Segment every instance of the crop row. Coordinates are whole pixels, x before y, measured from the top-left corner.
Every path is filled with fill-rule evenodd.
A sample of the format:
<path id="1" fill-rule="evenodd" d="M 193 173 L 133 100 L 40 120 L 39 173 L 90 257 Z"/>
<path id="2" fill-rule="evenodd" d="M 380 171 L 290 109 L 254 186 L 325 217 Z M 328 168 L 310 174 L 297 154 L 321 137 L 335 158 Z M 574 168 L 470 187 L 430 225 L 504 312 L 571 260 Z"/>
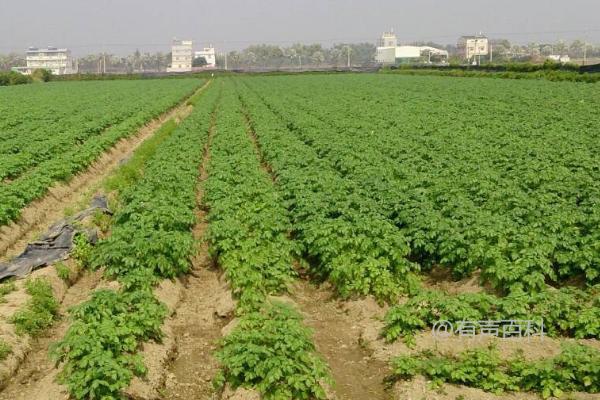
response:
<path id="1" fill-rule="evenodd" d="M 503 101 L 484 102 L 461 93 L 454 93 L 455 103 L 433 107 L 430 98 L 415 93 L 415 88 L 405 84 L 411 92 L 398 98 L 377 87 L 377 83 L 355 77 L 345 77 L 338 82 L 320 77 L 310 77 L 314 82 L 288 80 L 285 85 L 258 79 L 247 80 L 303 142 L 311 145 L 322 159 L 342 173 L 346 178 L 364 186 L 364 195 L 377 201 L 381 211 L 400 229 L 410 242 L 410 257 L 424 266 L 444 265 L 460 276 L 481 268 L 484 277 L 501 290 L 521 289 L 543 290 L 547 281 L 556 283 L 582 273 L 591 284 L 598 279 L 600 268 L 600 216 L 597 205 L 600 195 L 599 174 L 596 161 L 600 153 L 594 139 L 597 135 L 589 123 L 578 127 L 576 120 L 590 118 L 588 102 L 572 106 L 574 115 L 559 119 L 556 110 L 537 109 L 533 117 L 523 109 L 510 111 Z M 450 82 L 451 88 L 420 80 L 419 90 L 429 93 L 435 90 L 467 90 Z M 482 118 L 469 126 L 471 117 L 460 109 L 470 109 Z M 511 117 L 500 122 L 492 115 L 502 111 Z M 338 100 L 332 103 L 329 94 L 333 91 L 340 94 Z M 519 92 L 521 102 L 532 101 L 526 93 Z M 296 83 L 295 90 L 289 90 L 289 82 Z M 356 86 L 374 83 L 375 88 Z M 552 126 L 545 123 L 548 119 L 557 121 Z M 346 117 L 359 113 L 360 119 Z M 506 95 L 496 87 L 499 97 Z"/>
<path id="2" fill-rule="evenodd" d="M 245 125 L 239 100 L 236 96 L 231 82 L 227 81 L 217 117 L 210 149 L 210 158 L 204 198 L 209 209 L 207 238 L 212 254 L 224 270 L 238 303 L 237 310 L 239 322 L 230 334 L 224 337 L 217 355 L 223 367 L 217 381 L 221 385 L 228 383 L 234 387 L 255 387 L 266 399 L 325 398 L 322 383 L 329 380 L 326 365 L 316 354 L 310 331 L 303 325 L 302 318 L 292 306 L 272 299 L 269 295 L 285 292 L 295 274 L 292 265 L 297 249 L 287 236 L 290 229 L 290 221 L 268 173 L 262 169 L 259 159 Z"/>
<path id="3" fill-rule="evenodd" d="M 7 94 L 12 103 L 3 106 L 4 117 L 1 123 L 6 126 L 0 128 L 0 137 L 2 160 L 0 167 L 0 179 L 8 178 L 13 179 L 28 169 L 72 146 L 83 142 L 88 138 L 97 134 L 130 118 L 149 118 L 180 100 L 181 96 L 194 90 L 194 82 L 183 82 L 177 85 L 166 85 L 165 81 L 155 80 L 132 83 L 77 84 L 67 83 L 66 87 L 54 85 L 40 87 L 34 92 L 27 90 L 16 91 Z M 32 108 L 27 114 L 28 118 L 24 120 L 22 110 L 28 107 Z M 144 92 L 146 96 L 140 97 L 139 92 Z"/>
<path id="4" fill-rule="evenodd" d="M 180 102 L 182 98 L 196 90 L 200 80 L 185 80 L 172 85 L 161 81 L 141 81 L 137 84 L 115 82 L 103 87 L 87 87 L 88 83 L 68 83 L 69 89 L 55 84 L 42 89 L 38 98 L 28 91 L 11 93 L 15 101 L 7 106 L 1 122 L 4 126 L 0 131 L 1 150 L 0 167 L 0 226 L 17 219 L 22 208 L 32 201 L 42 196 L 53 183 L 66 180 L 89 165 L 102 153 L 122 138 L 130 135 L 138 128 Z M 31 107 L 31 99 L 38 99 L 39 103 L 28 120 L 20 120 L 23 107 Z M 65 109 L 56 109 L 62 105 Z M 94 94 L 101 95 L 95 99 Z"/>
<path id="5" fill-rule="evenodd" d="M 322 160 L 311 147 L 299 140 L 283 121 L 267 107 L 250 91 L 240 85 L 239 90 L 247 106 L 250 119 L 265 159 L 270 164 L 277 179 L 277 187 L 281 191 L 292 220 L 292 237 L 301 244 L 303 257 L 313 266 L 312 271 L 317 275 L 330 280 L 342 296 L 373 294 L 380 299 L 391 299 L 410 285 L 412 272 L 417 270 L 417 266 L 406 258 L 409 251 L 407 240 L 400 231 L 380 214 L 376 203 L 361 194 L 362 188 L 354 182 L 345 179 L 334 169 Z"/>
<path id="6" fill-rule="evenodd" d="M 402 380 L 411 378 L 418 374 L 426 376 L 434 387 L 444 382 L 474 387 L 498 394 L 514 391 L 531 391 L 540 393 L 543 398 L 560 397 L 566 392 L 581 392 L 596 393 L 600 392 L 600 351 L 594 348 L 574 343 L 564 344 L 560 353 L 556 357 L 533 361 L 527 360 L 524 353 L 518 354 L 508 359 L 503 359 L 495 348 L 467 350 L 454 357 L 434 352 L 423 352 L 419 354 L 398 357 L 393 360 L 394 378 Z"/>
<path id="7" fill-rule="evenodd" d="M 418 292 L 404 303 L 391 307 L 386 315 L 384 334 L 388 341 L 394 341 L 401 337 L 407 344 L 413 344 L 415 333 L 424 329 L 433 327 L 438 321 L 470 321 L 503 320 L 542 321 L 545 334 L 549 336 L 565 336 L 579 338 L 598 338 L 600 334 L 600 285 L 586 291 L 571 287 L 565 287 L 558 289 L 550 289 L 534 294 L 514 291 L 504 298 L 484 293 L 466 293 L 455 295 L 450 295 L 440 291 L 424 290 Z"/>
<path id="8" fill-rule="evenodd" d="M 404 336 L 405 340 L 411 340 L 414 332 L 428 326 L 441 319 L 461 320 L 475 315 L 492 318 L 492 314 L 502 318 L 516 317 L 525 319 L 530 317 L 543 318 L 551 334 L 581 337 L 597 337 L 600 332 L 600 303 L 594 300 L 595 290 L 586 291 L 570 288 L 555 290 L 547 288 L 543 278 L 535 287 L 538 292 L 533 294 L 524 290 L 532 287 L 522 284 L 524 279 L 536 277 L 526 276 L 516 281 L 520 284 L 512 286 L 507 298 L 485 295 L 450 296 L 440 292 L 425 291 L 412 294 L 419 294 L 405 304 L 393 307 L 388 315 L 387 335 L 389 339 Z M 396 213 L 396 223 L 410 238 L 420 234 L 419 240 L 412 242 L 413 252 L 412 256 L 427 266 L 424 260 L 414 255 L 415 243 L 427 244 L 426 240 L 432 238 L 425 232 L 416 232 L 416 227 L 406 228 L 407 218 L 420 218 L 425 229 L 430 229 L 434 218 L 426 219 L 423 211 L 430 212 L 423 201 L 409 212 L 400 215 L 400 209 L 406 205 L 400 204 L 392 195 L 403 199 L 408 186 L 406 171 L 400 172 L 395 163 L 388 161 L 383 153 L 374 153 L 370 143 L 375 141 L 359 134 L 349 135 L 343 129 L 351 129 L 342 123 L 335 124 L 340 118 L 325 121 L 326 108 L 307 108 L 304 102 L 287 99 L 285 106 L 279 102 L 285 95 L 277 90 L 278 96 L 269 103 L 299 139 L 315 148 L 321 159 L 344 175 L 346 179 L 364 183 L 366 190 L 363 194 L 370 197 L 374 194 L 381 205 L 386 200 L 391 214 Z M 462 212 L 455 207 L 446 211 L 445 218 L 449 220 Z M 506 266 L 503 271 L 504 275 L 514 273 L 514 267 Z M 449 189 L 444 198 L 449 199 L 456 195 Z M 456 260 L 446 258 L 445 262 L 452 266 Z M 356 136 L 362 139 L 353 141 L 347 138 Z M 595 253 L 591 243 L 588 252 Z M 447 251 L 454 250 L 446 244 Z M 491 279 L 497 284 L 503 282 Z M 481 231 L 472 228 L 476 233 Z M 311 114 L 319 115 L 320 119 Z M 470 218 L 471 223 L 477 223 Z"/>
<path id="9" fill-rule="evenodd" d="M 597 338 L 600 333 L 600 306 L 596 287 L 591 286 L 598 278 L 598 209 L 598 185 L 593 181 L 597 171 L 592 158 L 598 146 L 592 143 L 594 132 L 585 129 L 569 141 L 558 144 L 568 127 L 559 125 L 557 135 L 549 134 L 542 127 L 532 126 L 530 134 L 502 134 L 488 126 L 480 124 L 501 138 L 497 140 L 456 124 L 450 129 L 426 125 L 430 118 L 419 107 L 430 110 L 430 103 L 414 107 L 387 96 L 379 86 L 376 95 L 366 87 L 358 88 L 360 78 L 343 77 L 346 88 L 322 77 L 307 77 L 303 80 L 286 77 L 281 84 L 259 78 L 245 79 L 242 92 L 253 110 L 262 109 L 271 113 L 272 124 L 288 131 L 286 141 L 295 141 L 310 148 L 316 157 L 307 162 L 338 173 L 343 180 L 354 184 L 361 199 L 375 201 L 378 209 L 410 242 L 406 257 L 421 264 L 424 270 L 442 265 L 462 277 L 481 267 L 483 277 L 505 293 L 504 297 L 481 293 L 452 295 L 411 285 L 410 297 L 406 303 L 392 307 L 386 317 L 385 337 L 390 341 L 402 336 L 410 344 L 416 332 L 440 321 L 503 319 L 543 320 L 547 335 Z M 564 351 L 559 357 L 538 362 L 515 361 L 507 374 L 514 385 L 501 386 L 504 378 L 491 369 L 482 373 L 500 377 L 499 390 L 533 390 L 544 394 L 575 390 L 596 392 L 594 379 L 586 375 L 575 376 L 577 370 L 593 372 L 585 352 L 592 349 L 575 346 Z M 480 375 L 468 381 L 461 378 L 494 363 L 493 354 L 482 354 L 471 364 L 469 355 L 453 358 L 431 357 L 428 353 L 419 358 L 404 357 L 395 365 L 401 376 L 403 362 L 411 372 L 408 376 L 423 374 L 434 380 L 453 382 L 494 390 Z M 547 283 L 559 285 L 573 277 L 583 277 L 591 287 L 583 290 L 572 287 L 550 288 Z M 541 158 L 546 137 L 556 143 L 558 151 L 547 151 L 550 162 Z M 457 119 L 453 105 L 438 109 L 451 124 Z M 550 169 L 549 162 L 563 165 L 555 174 Z M 531 150 L 536 158 L 527 157 L 526 145 L 536 146 Z M 544 176 L 536 178 L 532 171 L 543 171 Z M 407 124 L 416 131 L 401 127 L 400 121 Z M 339 95 L 335 102 L 331 101 L 333 91 Z M 365 115 L 359 120 L 348 115 Z"/>
<path id="10" fill-rule="evenodd" d="M 209 88 L 199 100 L 191 115 L 178 126 L 146 162 L 143 175 L 133 181 L 132 185 L 119 194 L 119 208 L 113 218 L 111 235 L 100 242 L 94 250 L 90 262 L 91 267 L 104 267 L 107 276 L 119 282 L 120 290 L 104 289 L 95 291 L 89 300 L 75 307 L 71 313 L 72 324 L 65 336 L 57 345 L 53 352 L 57 360 L 64 363 L 59 377 L 75 399 L 102 398 L 120 398 L 120 391 L 127 386 L 134 375 L 141 375 L 146 371 L 141 358 L 137 353 L 141 341 L 161 339 L 161 327 L 167 309 L 153 296 L 152 288 L 162 279 L 175 277 L 188 271 L 191 256 L 196 248 L 191 231 L 195 222 L 196 192 L 199 167 L 207 138 L 211 114 L 218 94 Z"/>

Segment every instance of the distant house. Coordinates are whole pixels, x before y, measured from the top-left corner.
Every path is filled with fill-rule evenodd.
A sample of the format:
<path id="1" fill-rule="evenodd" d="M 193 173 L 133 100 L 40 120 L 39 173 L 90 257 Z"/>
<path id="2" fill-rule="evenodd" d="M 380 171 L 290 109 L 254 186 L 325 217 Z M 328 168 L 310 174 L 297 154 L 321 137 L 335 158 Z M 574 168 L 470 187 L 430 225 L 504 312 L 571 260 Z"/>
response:
<path id="1" fill-rule="evenodd" d="M 65 48 L 60 48 L 49 46 L 45 48 L 29 47 L 26 53 L 26 67 L 16 67 L 12 69 L 14 70 L 28 75 L 37 69 L 44 69 L 49 71 L 56 75 L 62 75 L 76 73 L 76 68 L 73 68 L 73 61 L 70 50 Z"/>
<path id="2" fill-rule="evenodd" d="M 481 34 L 473 36 L 463 36 L 459 38 L 457 45 L 458 52 L 459 56 L 466 60 L 470 62 L 474 62 L 479 63 L 481 56 L 487 56 L 489 53 L 489 41 L 487 37 Z"/>
<path id="3" fill-rule="evenodd" d="M 211 68 L 215 68 L 216 66 L 216 55 L 214 47 L 211 44 L 209 47 L 205 47 L 202 51 L 196 51 L 194 54 L 194 59 L 200 58 L 204 58 L 205 59 L 207 63 L 204 67 Z"/>
<path id="4" fill-rule="evenodd" d="M 172 43 L 171 50 L 171 65 L 167 68 L 167 72 L 192 72 L 193 52 L 193 41 L 189 40 L 180 40 L 174 39 Z"/>

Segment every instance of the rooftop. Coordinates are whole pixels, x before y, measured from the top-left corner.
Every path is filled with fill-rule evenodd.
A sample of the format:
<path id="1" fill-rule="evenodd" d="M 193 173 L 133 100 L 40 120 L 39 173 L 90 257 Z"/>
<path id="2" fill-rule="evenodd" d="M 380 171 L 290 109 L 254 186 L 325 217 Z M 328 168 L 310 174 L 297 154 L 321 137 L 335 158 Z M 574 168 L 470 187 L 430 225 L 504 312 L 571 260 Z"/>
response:
<path id="1" fill-rule="evenodd" d="M 51 52 L 66 52 L 70 51 L 66 48 L 59 48 L 51 46 L 49 46 L 45 48 L 31 47 L 27 48 L 27 53 L 31 53 L 46 52 L 46 53 Z"/>

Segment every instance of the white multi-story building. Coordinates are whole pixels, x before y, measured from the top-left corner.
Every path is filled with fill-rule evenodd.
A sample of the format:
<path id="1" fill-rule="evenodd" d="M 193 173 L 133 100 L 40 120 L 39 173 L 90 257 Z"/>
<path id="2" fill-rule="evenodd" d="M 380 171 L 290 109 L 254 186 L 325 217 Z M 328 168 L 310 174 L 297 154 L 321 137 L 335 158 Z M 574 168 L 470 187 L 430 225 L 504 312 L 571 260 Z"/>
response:
<path id="1" fill-rule="evenodd" d="M 488 38 L 481 34 L 473 36 L 463 36 L 458 40 L 457 47 L 459 54 L 465 59 L 469 61 L 478 62 L 480 61 L 481 56 L 485 56 L 489 54 L 489 43 Z"/>
<path id="2" fill-rule="evenodd" d="M 390 32 L 384 32 L 379 40 L 378 45 L 376 50 L 376 54 L 375 58 L 377 62 L 387 64 L 391 64 L 395 63 L 397 42 L 397 38 L 392 29 Z"/>
<path id="3" fill-rule="evenodd" d="M 209 47 L 205 47 L 202 51 L 196 51 L 194 54 L 194 58 L 201 58 L 201 57 L 205 59 L 207 63 L 205 67 L 211 68 L 215 68 L 216 66 L 216 55 L 214 47 L 211 44 Z"/>
<path id="4" fill-rule="evenodd" d="M 172 43 L 171 54 L 171 65 L 167 69 L 168 72 L 188 72 L 192 71 L 193 53 L 193 41 L 189 40 L 180 40 L 174 39 Z"/>
<path id="5" fill-rule="evenodd" d="M 70 50 L 63 48 L 58 48 L 49 46 L 45 48 L 29 47 L 26 53 L 26 67 L 20 67 L 13 69 L 25 74 L 30 74 L 37 69 L 44 69 L 49 71 L 55 75 L 60 75 L 76 73 L 77 72 L 76 68 L 73 68 L 73 61 Z"/>

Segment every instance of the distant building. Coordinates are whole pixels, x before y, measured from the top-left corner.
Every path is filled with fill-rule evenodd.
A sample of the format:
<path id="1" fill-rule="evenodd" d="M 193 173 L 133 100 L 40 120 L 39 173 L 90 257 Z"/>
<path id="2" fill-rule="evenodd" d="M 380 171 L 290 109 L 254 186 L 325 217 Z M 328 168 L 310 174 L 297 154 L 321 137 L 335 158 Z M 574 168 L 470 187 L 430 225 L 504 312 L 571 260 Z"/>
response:
<path id="1" fill-rule="evenodd" d="M 29 47 L 26 53 L 26 67 L 16 67 L 12 69 L 14 70 L 28 75 L 37 69 L 43 69 L 48 70 L 55 75 L 62 75 L 75 73 L 77 72 L 76 68 L 73 68 L 73 61 L 70 50 L 63 48 L 58 48 L 49 46 L 45 48 Z"/>
<path id="2" fill-rule="evenodd" d="M 557 62 L 563 63 L 568 63 L 570 62 L 570 58 L 569 55 L 550 55 L 546 58 L 548 59 Z"/>
<path id="3" fill-rule="evenodd" d="M 206 61 L 207 63 L 204 67 L 211 68 L 215 68 L 216 66 L 216 55 L 214 47 L 211 44 L 209 47 L 205 47 L 202 51 L 197 51 L 193 54 L 195 59 L 203 57 Z"/>
<path id="4" fill-rule="evenodd" d="M 389 32 L 384 32 L 379 40 L 378 47 L 396 47 L 397 45 L 397 37 L 392 28 Z"/>
<path id="5" fill-rule="evenodd" d="M 188 72 L 192 71 L 193 53 L 193 41 L 189 40 L 180 40 L 174 39 L 172 43 L 171 50 L 171 65 L 167 68 L 167 72 Z"/>
<path id="6" fill-rule="evenodd" d="M 459 56 L 470 62 L 474 62 L 479 63 L 481 56 L 487 56 L 489 53 L 489 42 L 487 37 L 481 34 L 473 36 L 463 36 L 458 40 L 457 47 Z"/>
<path id="7" fill-rule="evenodd" d="M 448 59 L 448 51 L 428 46 L 397 46 L 395 50 L 395 61 L 400 63 L 405 62 L 424 62 L 429 63 L 433 62 L 446 63 Z"/>
<path id="8" fill-rule="evenodd" d="M 392 30 L 389 32 L 384 32 L 379 40 L 375 58 L 376 62 L 384 64 L 395 64 L 398 62 L 447 62 L 448 56 L 448 51 L 426 46 L 398 46 L 398 41 L 396 36 Z"/>
<path id="9" fill-rule="evenodd" d="M 390 32 L 384 32 L 378 42 L 378 47 L 377 45 L 375 60 L 380 63 L 387 64 L 395 64 L 397 42 L 397 38 L 392 29 Z"/>

